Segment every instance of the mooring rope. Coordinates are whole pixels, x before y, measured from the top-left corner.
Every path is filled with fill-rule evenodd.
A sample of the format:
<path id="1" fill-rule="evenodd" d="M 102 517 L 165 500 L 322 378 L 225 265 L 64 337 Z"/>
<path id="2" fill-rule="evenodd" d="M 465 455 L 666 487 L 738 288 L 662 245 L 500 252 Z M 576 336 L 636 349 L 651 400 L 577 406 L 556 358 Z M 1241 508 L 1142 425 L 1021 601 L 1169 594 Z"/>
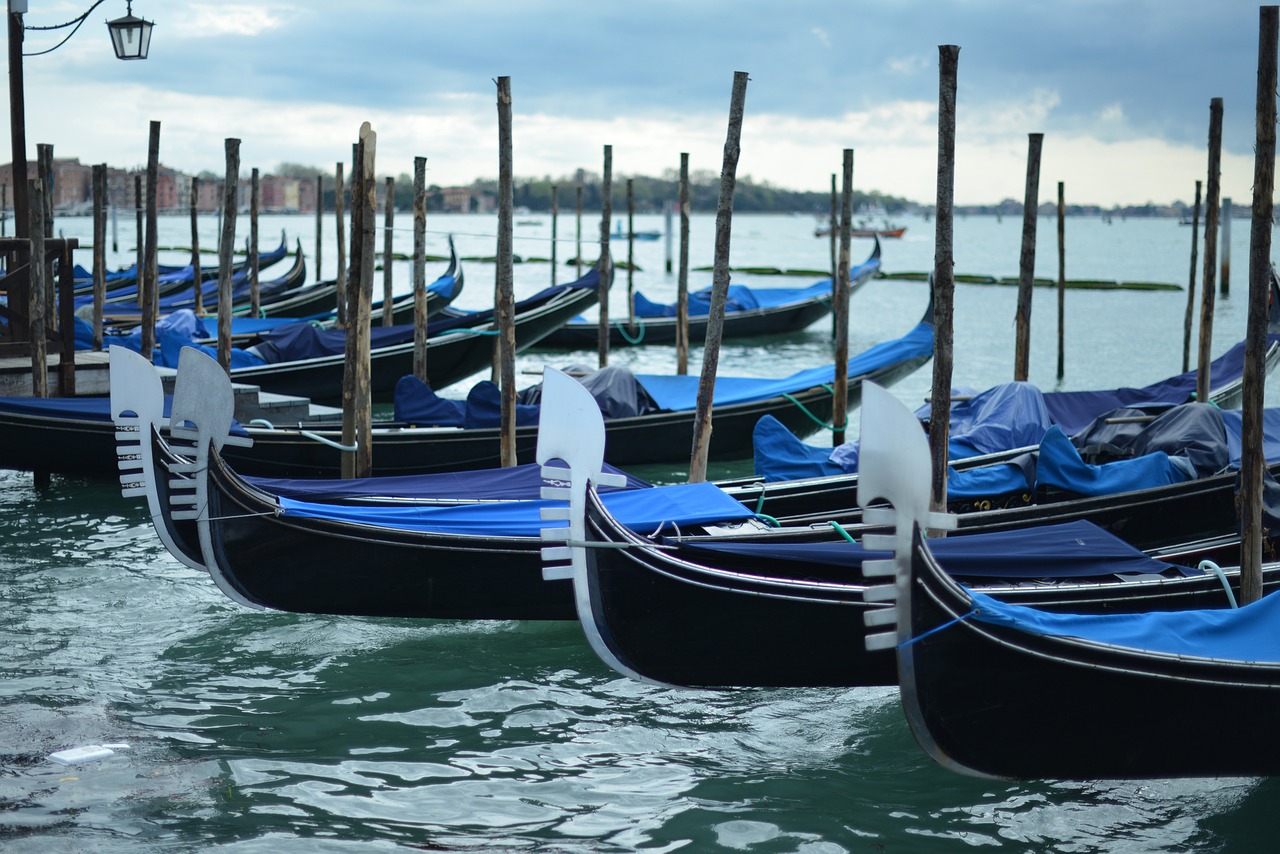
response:
<path id="1" fill-rule="evenodd" d="M 967 619 L 977 614 L 978 610 L 976 606 L 968 612 L 921 634 L 911 638 L 897 645 L 896 649 L 900 650 L 934 634 L 939 632 Z"/>
<path id="2" fill-rule="evenodd" d="M 1198 566 L 1201 571 L 1209 571 L 1216 575 L 1223 587 L 1225 591 L 1232 609 L 1238 608 L 1238 604 L 1226 575 L 1223 571 L 1215 562 L 1208 560 L 1202 560 Z"/>

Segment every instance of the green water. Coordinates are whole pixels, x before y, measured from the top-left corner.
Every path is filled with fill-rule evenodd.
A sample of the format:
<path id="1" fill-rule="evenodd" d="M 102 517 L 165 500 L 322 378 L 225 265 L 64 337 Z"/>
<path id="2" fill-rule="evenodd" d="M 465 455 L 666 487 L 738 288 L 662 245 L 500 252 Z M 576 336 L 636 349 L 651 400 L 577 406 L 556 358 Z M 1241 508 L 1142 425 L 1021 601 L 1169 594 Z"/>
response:
<path id="1" fill-rule="evenodd" d="M 13 852 L 330 851 L 623 851 L 870 852 L 983 850 L 1042 851 L 1258 851 L 1269 847 L 1280 783 L 1252 780 L 1013 784 L 958 777 L 927 760 L 906 728 L 894 689 L 707 691 L 666 690 L 622 679 L 596 660 L 575 624 L 377 620 L 254 612 L 225 600 L 204 573 L 181 566 L 164 551 L 139 503 L 123 500 L 112 483 L 57 478 L 39 493 L 26 473 L 0 472 L 0 849 Z M 1039 297 L 1031 379 L 1047 387 L 1088 388 L 1150 382 L 1178 371 L 1184 293 L 1081 293 L 1068 294 L 1068 374 L 1060 384 L 1054 377 L 1053 301 Z M 1188 233 L 1167 222 L 1068 225 L 1087 247 L 1070 276 L 1182 281 Z M 1010 378 L 1014 290 L 972 286 L 957 289 L 956 382 L 981 387 Z M 850 333 L 855 351 L 911 327 L 925 303 L 923 284 L 878 281 L 855 297 Z M 735 230 L 746 262 L 799 266 L 825 251 L 807 218 L 745 219 Z M 778 375 L 822 361 L 830 336 L 822 323 L 799 335 L 724 347 L 729 372 Z M 958 223 L 959 270 L 1005 275 L 1016 271 L 1017 223 Z M 1174 708 L 1161 720 L 1131 720 L 1122 709 L 1096 709 L 1120 727 L 1167 727 L 1171 748 L 1209 728 L 1240 728 L 1229 708 L 1215 721 L 1184 720 Z M 932 255 L 929 227 L 915 222 L 904 241 L 884 247 L 889 269 L 924 269 Z M 107 758 L 69 768 L 51 763 L 48 754 L 71 746 L 108 743 L 130 745 Z M 1218 305 L 1215 353 L 1243 335 L 1243 298 Z M 901 382 L 893 391 L 914 406 L 928 393 L 927 369 Z M 673 285 L 662 275 L 659 243 L 640 286 L 660 296 Z M 669 354 L 636 350 L 616 354 L 615 362 L 659 370 Z M 492 271 L 468 267 L 470 295 L 481 303 Z M 524 289 L 539 287 L 546 267 L 522 271 Z M 680 465 L 641 472 L 652 479 L 679 478 Z M 1243 295 L 1244 253 L 1237 249 L 1237 290 Z M 471 219 L 458 226 L 478 230 L 491 222 Z M 308 235 L 305 217 L 289 227 Z M 750 469 L 744 462 L 712 474 Z"/>

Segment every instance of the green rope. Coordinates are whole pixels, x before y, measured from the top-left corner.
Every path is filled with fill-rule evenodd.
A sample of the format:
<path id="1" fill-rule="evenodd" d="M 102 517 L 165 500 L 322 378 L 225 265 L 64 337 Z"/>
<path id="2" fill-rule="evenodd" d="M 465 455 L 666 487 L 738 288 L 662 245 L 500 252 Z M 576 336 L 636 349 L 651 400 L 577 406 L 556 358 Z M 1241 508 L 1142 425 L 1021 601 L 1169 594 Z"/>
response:
<path id="1" fill-rule="evenodd" d="M 644 340 L 646 327 L 642 318 L 636 318 L 639 333 L 637 337 L 633 338 L 629 335 L 624 325 L 619 322 L 616 326 L 624 340 L 633 345 L 639 344 Z"/>
<path id="2" fill-rule="evenodd" d="M 855 538 L 847 532 L 847 531 L 841 524 L 833 520 L 827 523 L 846 540 L 851 543 L 857 544 Z"/>
<path id="3" fill-rule="evenodd" d="M 837 429 L 821 420 L 806 408 L 802 403 L 789 393 L 784 393 L 781 395 L 795 405 L 818 426 L 834 432 Z"/>
<path id="4" fill-rule="evenodd" d="M 779 520 L 775 517 L 760 513 L 757 512 L 755 515 L 766 522 L 772 527 L 781 528 L 782 526 Z"/>

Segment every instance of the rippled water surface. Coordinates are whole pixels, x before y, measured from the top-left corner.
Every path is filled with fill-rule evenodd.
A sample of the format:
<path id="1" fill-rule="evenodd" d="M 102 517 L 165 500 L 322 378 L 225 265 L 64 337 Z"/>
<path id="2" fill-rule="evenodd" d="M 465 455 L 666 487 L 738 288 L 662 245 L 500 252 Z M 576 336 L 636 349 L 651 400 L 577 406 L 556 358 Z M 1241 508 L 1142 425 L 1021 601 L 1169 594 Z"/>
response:
<path id="1" fill-rule="evenodd" d="M 0 472 L 0 850 L 25 851 L 629 851 L 871 852 L 981 849 L 1087 851 L 1253 851 L 1269 844 L 1278 789 L 1275 780 L 1015 784 L 962 778 L 931 764 L 911 737 L 892 690 L 677 691 L 627 681 L 598 662 L 575 624 L 352 619 L 249 611 L 225 600 L 204 574 L 180 565 L 163 550 L 142 508 L 107 483 L 60 477 L 38 492 L 27 473 Z M 1066 389 L 1146 383 L 1180 370 L 1184 292 L 1068 293 Z M 1186 282 L 1190 234 L 1172 221 L 1068 221 L 1068 277 Z M 1011 377 L 1015 289 L 974 285 L 957 288 L 956 383 L 982 387 Z M 809 217 L 741 217 L 734 223 L 735 264 L 823 267 L 826 250 Z M 854 350 L 908 330 L 925 306 L 924 284 L 881 280 L 867 285 L 852 302 Z M 778 375 L 829 360 L 829 321 L 802 334 L 724 347 L 727 373 Z M 1016 275 L 1020 222 L 958 221 L 957 272 Z M 1235 294 L 1217 309 L 1216 353 L 1243 336 L 1247 227 L 1235 229 Z M 1052 291 L 1037 291 L 1032 380 L 1055 387 L 1056 311 Z M 886 270 L 925 270 L 932 263 L 932 225 L 912 220 L 906 239 L 884 244 Z M 439 216 L 430 227 L 457 232 L 464 252 L 492 254 L 492 219 Z M 1171 749 L 1203 727 L 1233 726 L 1229 709 L 1219 721 L 1130 720 L 1123 709 L 1097 709 L 1121 726 L 1168 726 Z M 660 242 L 644 245 L 637 285 L 658 299 L 674 293 Z M 129 744 L 109 758 L 68 768 L 48 761 L 47 754 L 72 745 Z M 468 264 L 468 306 L 482 306 L 492 284 L 492 266 Z M 615 354 L 615 362 L 668 371 L 669 353 L 638 349 Z M 1041 275 L 1056 275 L 1054 224 L 1041 222 Z M 710 263 L 711 218 L 695 219 L 695 263 Z M 546 283 L 547 264 L 520 265 L 517 286 L 527 294 Z M 913 405 L 928 393 L 927 369 L 893 389 Z M 594 356 L 534 353 L 521 358 L 524 367 Z M 279 223 L 306 239 L 315 229 L 308 219 L 281 217 Z M 546 256 L 538 227 L 516 251 Z M 644 474 L 678 478 L 677 464 Z M 656 216 L 636 228 L 661 228 Z"/>

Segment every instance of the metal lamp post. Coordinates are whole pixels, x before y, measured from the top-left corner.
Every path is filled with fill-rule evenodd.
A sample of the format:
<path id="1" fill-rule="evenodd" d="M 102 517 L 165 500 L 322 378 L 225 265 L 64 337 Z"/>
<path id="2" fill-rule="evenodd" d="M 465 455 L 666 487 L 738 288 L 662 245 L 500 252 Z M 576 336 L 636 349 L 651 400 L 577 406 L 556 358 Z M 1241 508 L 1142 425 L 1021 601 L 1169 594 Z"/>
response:
<path id="1" fill-rule="evenodd" d="M 22 50 L 24 27 L 22 15 L 27 12 L 27 0 L 7 0 L 10 114 L 12 158 L 12 179 L 14 186 L 15 236 L 25 238 L 30 237 L 28 222 L 27 170 Z M 153 23 L 132 15 L 131 0 L 127 0 L 127 16 L 107 22 L 116 57 L 123 60 L 147 58 Z M 97 0 L 86 12 L 69 22 L 53 29 L 68 26 L 78 26 L 95 9 L 106 0 Z M 66 39 L 53 47 L 40 53 L 47 53 L 65 43 Z"/>

